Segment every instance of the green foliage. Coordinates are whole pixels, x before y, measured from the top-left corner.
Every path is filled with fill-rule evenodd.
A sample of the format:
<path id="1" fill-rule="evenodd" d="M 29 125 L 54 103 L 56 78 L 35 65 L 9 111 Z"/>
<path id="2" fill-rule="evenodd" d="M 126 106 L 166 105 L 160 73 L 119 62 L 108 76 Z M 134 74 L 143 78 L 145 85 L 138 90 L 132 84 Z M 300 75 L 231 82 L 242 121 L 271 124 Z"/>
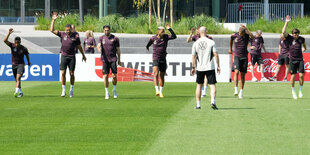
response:
<path id="1" fill-rule="evenodd" d="M 149 17 L 147 13 L 137 15 L 128 17 L 123 17 L 118 14 L 113 14 L 99 19 L 96 17 L 88 15 L 84 17 L 84 21 L 83 25 L 80 25 L 79 20 L 79 14 L 71 14 L 64 16 L 58 18 L 55 24 L 55 29 L 60 30 L 64 30 L 65 24 L 75 24 L 77 31 L 82 31 L 91 30 L 95 32 L 102 32 L 102 27 L 105 25 L 110 25 L 112 32 L 117 33 L 129 33 L 148 34 L 152 34 L 156 33 L 157 23 L 156 25 L 156 20 L 154 16 L 152 16 L 152 22 L 151 29 L 149 29 L 149 23 L 148 25 Z M 174 22 L 174 26 L 173 28 L 177 34 L 188 34 L 191 28 L 201 26 L 206 26 L 210 34 L 229 34 L 232 32 L 224 28 L 216 19 L 203 15 L 199 16 L 191 17 L 182 17 L 181 19 Z M 50 22 L 45 17 L 40 17 L 37 19 L 38 23 L 37 30 L 48 30 L 50 26 Z"/>
<path id="2" fill-rule="evenodd" d="M 251 31 L 255 31 L 259 29 L 263 31 L 263 32 L 276 33 L 281 33 L 284 25 L 285 21 L 281 19 L 270 21 L 267 20 L 263 18 L 259 18 L 261 19 L 257 19 L 255 23 L 251 24 L 248 25 L 248 27 Z M 293 28 L 298 28 L 301 32 L 301 34 L 310 34 L 310 28 L 309 24 L 310 22 L 310 17 L 306 17 L 302 18 L 298 17 L 293 19 L 289 23 L 287 28 L 287 32 L 290 33 Z"/>

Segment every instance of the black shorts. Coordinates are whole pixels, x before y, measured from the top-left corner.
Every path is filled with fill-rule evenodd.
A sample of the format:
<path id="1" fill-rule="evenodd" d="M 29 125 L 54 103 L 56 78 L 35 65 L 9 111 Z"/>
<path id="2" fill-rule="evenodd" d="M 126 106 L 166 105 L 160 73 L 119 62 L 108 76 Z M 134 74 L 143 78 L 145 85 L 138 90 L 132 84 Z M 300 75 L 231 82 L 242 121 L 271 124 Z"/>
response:
<path id="1" fill-rule="evenodd" d="M 60 70 L 66 70 L 67 68 L 68 67 L 70 71 L 74 71 L 75 70 L 76 62 L 76 57 L 74 56 L 65 56 L 61 55 Z"/>
<path id="2" fill-rule="evenodd" d="M 166 72 L 167 66 L 166 60 L 164 59 L 162 60 L 153 60 L 153 67 L 157 66 L 158 67 L 160 72 Z"/>
<path id="3" fill-rule="evenodd" d="M 247 73 L 248 62 L 248 58 L 246 57 L 242 57 L 234 56 L 233 68 L 232 66 L 233 71 L 236 69 L 240 71 L 240 72 Z"/>
<path id="4" fill-rule="evenodd" d="M 22 64 L 17 64 L 19 65 L 12 65 L 12 68 L 14 76 L 17 76 L 15 75 L 19 74 L 23 75 L 25 69 L 24 66 L 26 65 Z"/>
<path id="5" fill-rule="evenodd" d="M 257 63 L 258 63 L 258 65 L 264 64 L 263 60 L 261 56 L 262 55 L 259 55 L 251 54 L 251 64 L 254 65 Z"/>
<path id="6" fill-rule="evenodd" d="M 209 71 L 199 71 L 195 72 L 197 73 L 196 83 L 199 84 L 203 84 L 204 82 L 205 77 L 207 77 L 207 81 L 209 85 L 214 84 L 218 83 L 217 82 L 216 79 L 215 70 L 211 70 Z"/>
<path id="7" fill-rule="evenodd" d="M 303 73 L 305 72 L 304 69 L 304 61 L 302 60 L 291 60 L 289 61 L 290 67 L 290 72 L 291 74 L 295 74 L 297 73 L 297 69 L 299 73 Z"/>
<path id="8" fill-rule="evenodd" d="M 289 60 L 288 56 L 282 55 L 279 54 L 278 59 L 278 65 L 283 65 L 285 61 L 286 66 L 287 65 L 289 65 Z"/>
<path id="9" fill-rule="evenodd" d="M 110 73 L 110 69 L 111 70 L 113 74 L 117 74 L 117 66 L 116 61 L 114 62 L 103 62 L 102 72 L 105 76 L 105 74 L 109 74 Z"/>

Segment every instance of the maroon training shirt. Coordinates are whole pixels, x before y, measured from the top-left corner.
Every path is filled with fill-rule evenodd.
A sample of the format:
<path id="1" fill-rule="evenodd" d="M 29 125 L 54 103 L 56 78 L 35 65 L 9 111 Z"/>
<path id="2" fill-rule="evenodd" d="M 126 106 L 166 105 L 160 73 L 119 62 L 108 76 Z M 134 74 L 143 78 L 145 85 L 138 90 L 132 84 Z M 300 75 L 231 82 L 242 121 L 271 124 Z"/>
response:
<path id="1" fill-rule="evenodd" d="M 280 55 L 288 56 L 289 52 L 289 48 L 290 42 L 286 39 L 282 40 L 284 39 L 280 38 L 279 44 L 281 47 Z"/>
<path id="2" fill-rule="evenodd" d="M 250 38 L 248 34 L 245 34 L 243 37 L 241 36 L 237 33 L 236 33 L 232 35 L 231 36 L 231 40 L 235 41 L 234 42 L 234 55 L 240 57 L 247 57 L 248 55 L 247 46 Z"/>
<path id="3" fill-rule="evenodd" d="M 12 59 L 12 65 L 14 65 L 25 64 L 24 60 L 24 56 L 29 54 L 28 51 L 28 49 L 22 45 L 21 44 L 18 48 L 15 44 L 11 43 L 8 45 L 11 49 Z"/>
<path id="4" fill-rule="evenodd" d="M 99 38 L 99 42 L 101 45 L 101 60 L 104 62 L 116 62 L 117 60 L 117 55 L 116 57 L 117 49 L 115 48 L 120 47 L 119 39 L 115 36 L 112 34 L 108 37 L 104 35 Z"/>
<path id="5" fill-rule="evenodd" d="M 85 47 L 84 49 L 85 53 L 94 53 L 95 52 L 94 48 L 89 48 L 86 46 L 96 46 L 96 42 L 94 38 L 92 37 L 88 37 L 90 38 L 85 38 L 83 43 Z"/>
<path id="6" fill-rule="evenodd" d="M 61 39 L 61 41 L 62 47 L 61 45 L 60 53 L 64 56 L 75 56 L 77 47 L 79 45 L 81 45 L 81 40 L 80 42 L 79 34 L 75 32 L 74 32 L 69 36 L 67 33 L 58 31 L 57 37 L 58 35 Z"/>
<path id="7" fill-rule="evenodd" d="M 302 44 L 305 43 L 305 38 L 304 38 L 300 36 L 299 36 L 297 40 L 294 40 L 293 36 L 289 35 L 285 38 L 289 41 L 290 44 L 289 49 L 289 58 L 292 60 L 303 60 L 302 49 Z"/>
<path id="8" fill-rule="evenodd" d="M 257 37 L 255 35 L 253 39 L 250 39 L 251 46 L 255 46 L 257 48 L 252 50 L 249 52 L 252 54 L 258 55 L 261 55 L 261 50 L 264 43 L 263 37 L 261 36 L 262 37 Z"/>

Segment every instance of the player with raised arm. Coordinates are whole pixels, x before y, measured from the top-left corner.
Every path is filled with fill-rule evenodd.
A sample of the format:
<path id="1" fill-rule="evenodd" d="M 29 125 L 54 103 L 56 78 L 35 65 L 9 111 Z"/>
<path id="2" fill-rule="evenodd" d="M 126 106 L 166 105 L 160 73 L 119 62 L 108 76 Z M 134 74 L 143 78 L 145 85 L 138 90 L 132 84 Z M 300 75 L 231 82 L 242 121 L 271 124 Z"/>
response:
<path id="1" fill-rule="evenodd" d="M 207 77 L 208 81 L 209 86 L 210 84 L 211 91 L 210 96 L 211 94 L 211 106 L 214 110 L 218 109 L 215 102 L 216 90 L 216 85 L 217 81 L 216 80 L 215 70 L 214 59 L 212 58 L 215 58 L 217 66 L 217 72 L 220 73 L 220 66 L 218 54 L 216 50 L 216 46 L 214 41 L 206 37 L 206 28 L 204 27 L 200 27 L 199 31 L 200 31 L 201 38 L 199 39 L 193 44 L 192 49 L 192 67 L 191 74 L 194 75 L 196 71 L 197 76 L 196 83 L 197 83 L 196 92 L 196 109 L 201 109 L 201 104 L 200 106 L 201 98 L 201 89 L 204 82 L 205 77 Z"/>
<path id="2" fill-rule="evenodd" d="M 23 93 L 21 87 L 21 78 L 23 75 L 25 68 L 24 56 L 26 56 L 28 66 L 30 66 L 31 65 L 29 55 L 28 49 L 22 45 L 21 44 L 21 39 L 20 37 L 16 37 L 15 36 L 14 43 L 10 43 L 12 42 L 8 41 L 10 35 L 14 32 L 12 28 L 10 28 L 7 35 L 4 39 L 4 43 L 9 46 L 11 50 L 12 60 L 12 69 L 14 77 L 16 81 L 16 89 L 14 95 L 16 97 L 23 97 Z"/>
<path id="3" fill-rule="evenodd" d="M 278 63 L 275 73 L 275 75 L 274 76 L 270 78 L 270 80 L 275 81 L 277 81 L 277 76 L 280 70 L 281 64 L 282 66 L 285 62 L 285 73 L 284 80 L 282 81 L 286 82 L 287 80 L 287 76 L 289 72 L 289 55 L 288 57 L 289 51 L 289 41 L 282 35 L 284 34 L 281 34 L 279 44 L 279 48 Z"/>
<path id="4" fill-rule="evenodd" d="M 232 68 L 234 72 L 234 77 L 235 93 L 234 91 L 235 96 L 238 96 L 238 81 L 239 71 L 241 75 L 240 89 L 239 98 L 240 99 L 244 98 L 243 97 L 243 92 L 245 81 L 245 74 L 247 73 L 248 59 L 248 54 L 247 47 L 250 38 L 252 39 L 254 38 L 253 34 L 249 31 L 247 27 L 243 25 L 241 25 L 240 29 L 239 27 L 239 32 L 231 35 L 229 51 L 229 54 L 232 54 L 232 47 L 234 43 L 234 59 Z"/>
<path id="5" fill-rule="evenodd" d="M 72 32 L 72 25 L 68 23 L 65 27 L 65 32 L 57 31 L 59 30 L 54 30 L 54 25 L 57 18 L 57 13 L 53 13 L 52 20 L 50 30 L 51 32 L 61 38 L 61 47 L 60 51 L 61 55 L 60 70 L 61 72 L 62 90 L 61 96 L 64 97 L 66 96 L 66 71 L 67 67 L 69 68 L 70 78 L 70 82 L 71 84 L 69 97 L 73 97 L 73 91 L 75 79 L 75 75 L 74 74 L 76 63 L 76 59 L 75 55 L 76 53 L 76 49 L 79 49 L 83 57 L 82 56 L 82 61 L 86 62 L 86 58 L 83 50 L 79 36 L 76 32 Z"/>
<path id="6" fill-rule="evenodd" d="M 307 49 L 305 42 L 305 38 L 299 36 L 300 32 L 297 28 L 294 28 L 292 31 L 292 35 L 290 35 L 286 32 L 286 28 L 288 24 L 290 21 L 290 16 L 287 16 L 286 19 L 284 26 L 282 30 L 282 35 L 288 40 L 289 44 L 289 60 L 291 79 L 290 79 L 292 90 L 292 95 L 294 99 L 297 99 L 297 97 L 294 86 L 295 84 L 295 78 L 298 70 L 299 76 L 299 82 L 300 86 L 299 93 L 299 98 L 302 98 L 303 96 L 302 89 L 304 82 L 304 68 L 303 51 L 304 53 Z"/>
<path id="7" fill-rule="evenodd" d="M 153 43 L 153 58 L 152 56 L 153 62 L 153 66 L 154 82 L 156 94 L 154 95 L 159 96 L 160 96 L 160 99 L 164 97 L 163 93 L 164 81 L 164 77 L 166 73 L 167 65 L 166 60 L 168 41 L 171 40 L 176 39 L 177 37 L 173 30 L 170 28 L 169 24 L 166 24 L 166 29 L 170 30 L 171 35 L 165 34 L 165 28 L 163 27 L 158 27 L 157 29 L 157 33 L 155 36 L 151 37 L 146 47 L 146 48 L 149 52 L 149 48 Z M 160 86 L 160 90 L 158 87 L 158 82 Z M 158 80 L 158 75 L 160 78 L 160 80 Z"/>
<path id="8" fill-rule="evenodd" d="M 117 65 L 121 65 L 121 56 L 119 39 L 114 35 L 110 33 L 111 28 L 109 25 L 105 25 L 104 27 L 103 25 L 104 34 L 99 39 L 98 43 L 97 48 L 101 53 L 101 61 L 103 62 L 103 66 L 102 71 L 104 76 L 105 92 L 105 99 L 109 99 L 109 93 L 108 89 L 109 85 L 108 77 L 111 69 L 112 73 L 112 77 L 113 91 L 113 98 L 117 98 L 116 86 L 117 84 Z"/>
<path id="9" fill-rule="evenodd" d="M 251 51 L 250 50 L 251 60 L 251 66 L 252 80 L 253 82 L 257 82 L 257 80 L 254 75 L 254 67 L 256 63 L 257 63 L 260 68 L 261 72 L 261 80 L 259 81 L 265 82 L 269 81 L 264 75 L 264 63 L 261 54 L 262 48 L 266 54 L 266 50 L 264 44 L 264 40 L 262 36 L 262 31 L 257 29 L 256 34 L 253 39 L 250 39 L 250 46 L 249 44 Z"/>

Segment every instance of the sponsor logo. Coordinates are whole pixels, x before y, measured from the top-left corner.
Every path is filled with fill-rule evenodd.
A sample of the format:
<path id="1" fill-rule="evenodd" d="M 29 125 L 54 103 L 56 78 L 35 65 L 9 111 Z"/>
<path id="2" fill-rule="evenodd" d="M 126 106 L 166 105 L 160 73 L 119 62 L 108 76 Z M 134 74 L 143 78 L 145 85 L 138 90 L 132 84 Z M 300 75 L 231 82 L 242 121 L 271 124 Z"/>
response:
<path id="1" fill-rule="evenodd" d="M 25 67 L 25 71 L 21 79 L 23 80 L 27 80 L 30 75 L 36 77 L 42 76 L 43 77 L 52 77 L 53 75 L 53 67 L 50 65 L 33 65 L 29 67 L 27 64 Z M 12 65 L 0 65 L 0 76 L 4 76 L 4 75 L 9 77 L 11 76 L 13 77 Z"/>

